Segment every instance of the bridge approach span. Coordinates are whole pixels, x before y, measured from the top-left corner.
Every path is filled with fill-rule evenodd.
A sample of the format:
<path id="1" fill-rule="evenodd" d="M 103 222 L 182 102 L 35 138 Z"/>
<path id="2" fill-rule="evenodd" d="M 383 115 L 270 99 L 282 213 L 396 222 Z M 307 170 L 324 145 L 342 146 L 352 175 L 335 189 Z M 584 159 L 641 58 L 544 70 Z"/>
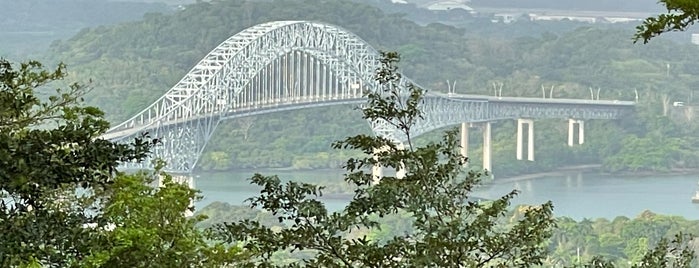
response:
<path id="1" fill-rule="evenodd" d="M 361 92 L 380 89 L 380 85 L 374 80 L 375 71 L 381 67 L 380 54 L 360 38 L 341 28 L 323 23 L 300 21 L 276 21 L 253 26 L 227 39 L 209 53 L 186 75 L 160 98 L 138 114 L 109 130 L 102 138 L 126 142 L 146 131 L 162 140 L 162 145 L 155 148 L 153 155 L 168 162 L 167 171 L 182 173 L 191 172 L 210 138 L 220 121 L 231 118 L 323 106 L 364 103 Z M 498 97 L 429 92 L 422 104 L 425 117 L 416 127 L 417 135 L 439 128 L 464 122 L 478 122 L 525 117 L 538 118 L 614 119 L 633 108 L 633 103 L 613 101 L 599 101 Z M 370 122 L 373 132 L 401 141 L 400 135 L 386 124 Z M 126 168 L 149 168 L 147 163 L 125 163 Z M 403 76 L 397 85 L 404 89 L 411 81 Z"/>

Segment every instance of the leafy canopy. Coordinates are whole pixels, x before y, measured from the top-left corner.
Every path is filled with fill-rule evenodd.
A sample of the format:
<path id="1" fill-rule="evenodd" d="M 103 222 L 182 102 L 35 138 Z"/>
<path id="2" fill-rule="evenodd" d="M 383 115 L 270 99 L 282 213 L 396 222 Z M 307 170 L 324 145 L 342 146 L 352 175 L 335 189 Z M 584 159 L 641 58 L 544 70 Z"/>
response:
<path id="1" fill-rule="evenodd" d="M 110 126 L 97 108 L 80 106 L 80 101 L 87 88 L 77 84 L 70 85 L 68 89 L 57 89 L 55 95 L 43 96 L 41 92 L 53 82 L 66 76 L 65 67 L 62 63 L 54 70 L 45 70 L 40 62 L 32 61 L 16 65 L 0 58 L 0 267 L 213 267 L 229 264 L 235 260 L 238 253 L 236 249 L 208 240 L 203 232 L 195 227 L 202 217 L 186 217 L 185 213 L 191 210 L 191 202 L 197 198 L 197 191 L 173 182 L 169 175 L 158 172 L 127 175 L 116 171 L 121 161 L 142 161 L 158 142 L 145 134 L 128 144 L 120 144 L 99 138 Z M 150 186 L 157 177 L 164 181 L 164 187 Z"/>
<path id="2" fill-rule="evenodd" d="M 102 220 L 97 233 L 92 239 L 90 255 L 77 266 L 83 267 L 220 267 L 235 262 L 240 253 L 237 247 L 229 247 L 217 241 L 208 241 L 206 233 L 194 226 L 206 218 L 202 215 L 188 217 L 187 212 L 193 211 L 192 202 L 201 199 L 197 190 L 189 188 L 189 184 L 183 184 L 170 175 L 157 171 L 152 173 L 142 172 L 118 175 L 113 184 L 106 192 L 100 193 L 106 200 L 102 205 Z"/>
<path id="3" fill-rule="evenodd" d="M 636 41 L 641 40 L 646 43 L 652 38 L 661 35 L 662 33 L 674 31 L 683 31 L 696 22 L 699 18 L 699 1 L 683 0 L 659 0 L 658 2 L 667 8 L 667 13 L 657 15 L 659 16 L 646 18 L 642 24 L 637 27 L 637 32 L 634 38 Z"/>
<path id="4" fill-rule="evenodd" d="M 47 70 L 37 60 L 17 65 L 0 58 L 0 267 L 10 267 L 27 263 L 48 263 L 59 266 L 67 266 L 72 259 L 80 258 L 89 251 L 88 240 L 91 231 L 81 227 L 95 220 L 96 216 L 92 209 L 92 200 L 80 193 L 107 186 L 111 181 L 120 161 L 138 161 L 145 158 L 150 149 L 157 141 L 141 138 L 130 144 L 118 144 L 98 138 L 109 126 L 98 109 L 79 105 L 86 88 L 77 84 L 72 84 L 66 89 L 57 89 L 54 95 L 45 95 L 35 90 L 44 90 L 54 81 L 62 79 L 66 76 L 65 65 L 61 64 L 54 70 Z"/>
<path id="5" fill-rule="evenodd" d="M 329 213 L 318 197 L 322 196 L 322 187 L 310 184 L 292 182 L 282 183 L 278 177 L 257 174 L 250 180 L 263 188 L 260 195 L 251 199 L 252 206 L 268 210 L 289 226 L 277 231 L 254 220 L 226 223 L 217 227 L 218 234 L 229 242 L 238 242 L 254 256 L 244 265 L 267 267 L 281 266 L 296 267 L 529 267 L 541 263 L 547 254 L 545 244 L 554 225 L 551 202 L 530 208 L 513 218 L 504 218 L 511 200 L 516 195 L 514 191 L 494 201 L 480 202 L 469 198 L 469 193 L 479 184 L 481 174 L 474 172 L 464 173 L 462 168 L 467 160 L 459 154 L 455 130 L 446 132 L 440 142 L 420 147 L 414 146 L 409 139 L 412 126 L 421 118 L 419 106 L 425 96 L 425 90 L 412 85 L 400 86 L 401 76 L 394 64 L 400 59 L 396 53 L 383 53 L 382 65 L 376 76 L 382 87 L 375 91 L 366 92 L 367 104 L 363 109 L 365 119 L 392 125 L 408 139 L 405 148 L 396 144 L 394 140 L 366 135 L 357 135 L 335 143 L 332 147 L 363 151 L 364 157 L 347 160 L 345 181 L 357 187 L 352 200 L 342 211 Z M 414 229 L 413 233 L 396 236 L 387 241 L 373 241 L 361 235 L 351 236 L 365 230 L 376 230 L 380 226 L 375 218 L 398 213 L 408 214 Z M 282 264 L 271 262 L 274 253 L 309 249 L 314 254 L 301 262 Z M 406 172 L 404 177 L 384 176 L 377 183 L 366 169 L 377 164 Z"/>

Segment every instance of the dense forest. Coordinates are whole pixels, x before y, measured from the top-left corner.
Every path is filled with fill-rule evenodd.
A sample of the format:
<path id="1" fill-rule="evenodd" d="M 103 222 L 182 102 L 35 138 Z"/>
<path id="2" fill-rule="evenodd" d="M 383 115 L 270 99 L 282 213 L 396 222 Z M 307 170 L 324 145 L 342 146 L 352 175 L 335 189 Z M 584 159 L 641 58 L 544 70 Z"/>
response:
<path id="1" fill-rule="evenodd" d="M 492 94 L 494 85 L 502 85 L 503 96 L 541 97 L 541 87 L 552 89 L 555 98 L 590 98 L 591 91 L 602 99 L 634 100 L 637 92 L 639 102 L 636 114 L 623 120 L 587 122 L 585 146 L 570 148 L 565 145 L 567 126 L 560 120 L 541 120 L 536 122 L 536 162 L 514 161 L 514 123 L 509 121 L 498 122 L 495 127 L 494 156 L 496 172 L 503 175 L 544 170 L 566 165 L 602 163 L 608 171 L 666 171 L 699 167 L 696 152 L 699 140 L 692 134 L 698 129 L 694 114 L 694 89 L 699 83 L 696 76 L 699 65 L 693 58 L 699 55 L 698 47 L 659 39 L 648 45 L 633 44 L 630 26 L 597 28 L 592 25 L 578 24 L 578 29 L 563 32 L 553 23 L 518 22 L 511 25 L 496 26 L 490 22 L 474 18 L 468 21 L 473 27 L 460 28 L 438 24 L 419 25 L 398 14 L 385 14 L 378 8 L 349 1 L 289 0 L 285 1 L 221 1 L 199 2 L 173 14 L 148 14 L 140 21 L 83 30 L 70 39 L 54 43 L 50 52 L 50 61 L 64 61 L 70 66 L 74 80 L 85 81 L 92 80 L 92 91 L 86 99 L 104 109 L 113 122 L 121 121 L 148 105 L 177 81 L 200 59 L 220 42 L 249 26 L 273 20 L 317 20 L 338 25 L 356 34 L 380 50 L 395 50 L 402 54 L 402 71 L 429 90 L 447 90 L 446 80 L 457 81 L 456 91 L 460 93 Z M 218 170 L 240 168 L 335 168 L 343 157 L 329 150 L 329 143 L 344 136 L 347 129 L 369 131 L 367 126 L 350 107 L 338 107 L 321 111 L 307 110 L 228 121 L 220 126 L 209 145 L 199 168 Z M 488 34 L 481 29 L 487 28 L 519 33 L 510 37 L 500 33 Z M 473 163 L 480 163 L 478 146 L 473 146 Z M 479 135 L 472 135 L 472 145 L 480 144 Z M 685 102 L 683 107 L 671 106 L 676 101 Z"/>
<path id="2" fill-rule="evenodd" d="M 620 216 L 613 219 L 585 219 L 578 221 L 565 217 L 557 219 L 557 226 L 548 242 L 550 252 L 542 267 L 576 267 L 582 263 L 588 263 L 594 256 L 600 256 L 613 262 L 616 267 L 630 267 L 630 263 L 638 263 L 643 255 L 647 251 L 661 239 L 669 238 L 680 232 L 688 234 L 699 234 L 699 225 L 694 221 L 675 216 L 659 215 L 646 211 L 634 218 Z M 267 226 L 278 228 L 284 228 L 285 224 L 279 222 L 271 213 L 253 209 L 246 206 L 239 206 L 218 202 L 214 202 L 196 213 L 203 215 L 208 215 L 207 219 L 199 224 L 199 228 L 206 228 L 222 222 L 233 222 L 248 219 L 254 219 Z M 387 241 L 393 237 L 413 232 L 409 219 L 409 215 L 399 213 L 381 218 L 380 230 L 366 231 L 360 231 L 353 236 L 366 235 L 368 239 L 375 241 Z M 279 261 L 305 257 L 309 252 L 302 251 L 296 254 L 276 256 Z M 520 206 L 510 212 L 504 219 L 514 219 L 526 210 L 528 206 Z M 699 244 L 693 246 L 699 249 Z M 507 224 L 507 220 L 501 224 Z"/>

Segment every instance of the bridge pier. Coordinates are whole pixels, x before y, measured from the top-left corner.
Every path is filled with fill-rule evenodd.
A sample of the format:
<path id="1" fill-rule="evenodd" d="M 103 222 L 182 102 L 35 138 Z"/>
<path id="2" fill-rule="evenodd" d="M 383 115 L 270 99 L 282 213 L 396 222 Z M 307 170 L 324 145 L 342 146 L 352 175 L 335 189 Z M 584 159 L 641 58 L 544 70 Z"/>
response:
<path id="1" fill-rule="evenodd" d="M 483 126 L 483 169 L 487 171 L 492 173 L 492 164 L 491 155 L 492 151 L 491 144 L 491 122 L 485 122 Z"/>
<path id="2" fill-rule="evenodd" d="M 378 184 L 383 176 L 383 167 L 379 164 L 377 164 L 372 167 L 372 176 L 373 180 L 372 184 L 376 185 L 377 184 Z M 375 158 L 376 160 L 376 157 Z"/>
<path id="3" fill-rule="evenodd" d="M 187 186 L 191 189 L 195 189 L 194 179 L 192 176 L 188 175 L 178 175 L 172 174 L 171 177 L 173 182 L 176 183 L 182 184 Z M 158 188 L 164 186 L 163 182 L 165 178 L 161 175 L 158 175 L 154 183 Z M 194 215 L 192 210 L 188 210 L 184 213 L 186 217 L 190 217 Z M 194 200 L 190 200 L 190 207 L 194 207 Z"/>
<path id="4" fill-rule="evenodd" d="M 379 163 L 372 167 L 372 172 L 373 184 L 378 184 L 381 179 L 384 175 L 384 167 Z M 404 163 L 401 163 L 400 168 L 396 169 L 395 176 L 396 178 L 401 179 L 406 176 L 406 171 Z M 374 154 L 373 158 L 378 161 L 378 154 L 388 149 L 384 147 L 379 149 L 374 149 Z M 396 146 L 398 150 L 402 150 L 406 147 L 402 142 L 398 142 Z"/>
<path id="5" fill-rule="evenodd" d="M 576 123 L 578 126 L 578 144 L 580 145 L 584 143 L 584 121 L 582 120 L 570 119 L 568 121 L 568 146 L 570 147 L 574 146 L 574 130 Z"/>
<path id="6" fill-rule="evenodd" d="M 395 175 L 397 179 L 401 179 L 405 178 L 407 171 L 406 173 L 406 168 L 404 162 L 401 162 L 400 167 L 396 170 L 396 174 Z M 400 150 L 404 150 L 405 148 L 405 146 L 402 142 L 397 144 L 397 148 Z"/>
<path id="7" fill-rule="evenodd" d="M 460 153 L 462 157 L 467 158 L 468 156 L 468 152 L 469 128 L 468 123 L 464 122 L 462 124 L 461 122 L 460 143 Z M 464 161 L 464 166 L 468 166 L 468 159 L 465 163 Z"/>
<path id="8" fill-rule="evenodd" d="M 534 139 L 533 124 L 534 124 L 532 119 L 517 119 L 517 137 L 516 152 L 516 156 L 517 160 L 522 160 L 523 156 L 523 125 L 527 124 L 528 127 L 527 158 L 528 161 L 534 161 Z"/>

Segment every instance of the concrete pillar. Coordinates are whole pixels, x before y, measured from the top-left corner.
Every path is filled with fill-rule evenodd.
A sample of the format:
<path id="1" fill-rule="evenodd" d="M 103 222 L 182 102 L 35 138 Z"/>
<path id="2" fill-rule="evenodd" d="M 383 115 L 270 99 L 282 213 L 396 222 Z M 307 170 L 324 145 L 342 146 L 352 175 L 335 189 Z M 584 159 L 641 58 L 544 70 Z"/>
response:
<path id="1" fill-rule="evenodd" d="M 406 174 L 406 171 L 404 162 L 401 162 L 400 166 L 397 171 L 396 169 L 396 175 L 394 176 L 398 179 L 402 179 L 405 178 Z M 405 145 L 401 142 L 396 145 L 399 150 L 403 150 L 405 149 Z"/>
<path id="2" fill-rule="evenodd" d="M 372 167 L 372 173 L 373 183 L 374 185 L 378 184 L 383 176 L 383 168 L 380 164 L 379 162 Z M 373 158 L 378 161 L 378 153 L 381 152 L 381 149 L 374 149 L 374 154 Z"/>
<path id="3" fill-rule="evenodd" d="M 171 178 L 173 182 L 186 185 L 190 188 L 193 189 L 195 188 L 194 181 L 193 177 L 192 177 L 188 175 L 180 175 L 170 174 Z M 156 180 L 154 183 L 156 188 L 157 187 L 162 187 L 164 182 L 164 177 L 159 175 L 158 175 Z"/>
<path id="4" fill-rule="evenodd" d="M 195 189 L 194 179 L 192 176 L 188 175 L 176 175 L 172 174 L 171 177 L 173 182 L 176 183 L 187 185 L 190 189 Z M 162 176 L 158 175 L 156 181 L 154 182 L 155 186 L 160 187 L 164 186 L 163 185 L 164 179 Z M 184 214 L 187 218 L 193 216 L 194 211 L 190 210 L 186 210 Z M 190 200 L 190 207 L 194 207 L 194 200 Z"/>
<path id="5" fill-rule="evenodd" d="M 573 146 L 574 134 L 574 130 L 575 120 L 573 119 L 569 119 L 568 122 L 568 146 L 571 147 Z"/>
<path id="6" fill-rule="evenodd" d="M 579 125 L 578 126 L 578 144 L 581 144 L 580 145 L 584 143 L 584 120 L 569 119 L 568 132 L 568 146 L 572 147 L 574 144 L 574 136 L 575 124 Z"/>
<path id="7" fill-rule="evenodd" d="M 383 167 L 377 164 L 373 166 L 372 171 L 373 180 L 373 184 L 378 184 L 383 176 Z"/>
<path id="8" fill-rule="evenodd" d="M 517 119 L 517 137 L 516 152 L 516 156 L 517 160 L 522 160 L 523 156 L 523 125 L 527 123 L 528 129 L 528 135 L 527 148 L 528 146 L 527 155 L 527 160 L 534 161 L 534 124 L 532 119 Z"/>
<path id="9" fill-rule="evenodd" d="M 468 146 L 469 132 L 467 123 L 461 123 L 461 138 L 460 143 L 461 147 L 460 150 L 461 156 L 465 158 L 468 157 Z M 465 166 L 469 163 L 464 163 Z"/>
<path id="10" fill-rule="evenodd" d="M 579 130 L 578 134 L 579 134 L 578 140 L 578 144 L 582 145 L 584 142 L 584 121 L 582 120 L 578 120 Z"/>
<path id="11" fill-rule="evenodd" d="M 372 169 L 373 184 L 378 184 L 381 179 L 384 175 L 383 166 L 379 163 L 373 166 Z M 405 177 L 406 175 L 405 165 L 401 162 L 400 168 L 397 169 L 395 175 L 396 178 L 401 179 Z M 388 150 L 389 148 L 385 147 L 380 149 L 374 149 L 374 160 L 379 160 L 377 155 L 381 152 Z M 396 144 L 397 149 L 402 150 L 406 147 L 402 142 Z"/>
<path id="12" fill-rule="evenodd" d="M 483 169 L 488 171 L 492 173 L 491 150 L 491 123 L 489 122 L 485 122 L 485 124 L 483 128 Z"/>
<path id="13" fill-rule="evenodd" d="M 534 124 L 533 120 L 530 120 L 528 126 L 529 124 L 528 139 L 528 160 L 530 161 L 534 161 Z"/>
<path id="14" fill-rule="evenodd" d="M 518 119 L 517 122 L 516 146 L 516 159 L 518 160 L 522 160 L 523 150 L 523 135 L 522 131 L 523 125 L 522 119 Z"/>

